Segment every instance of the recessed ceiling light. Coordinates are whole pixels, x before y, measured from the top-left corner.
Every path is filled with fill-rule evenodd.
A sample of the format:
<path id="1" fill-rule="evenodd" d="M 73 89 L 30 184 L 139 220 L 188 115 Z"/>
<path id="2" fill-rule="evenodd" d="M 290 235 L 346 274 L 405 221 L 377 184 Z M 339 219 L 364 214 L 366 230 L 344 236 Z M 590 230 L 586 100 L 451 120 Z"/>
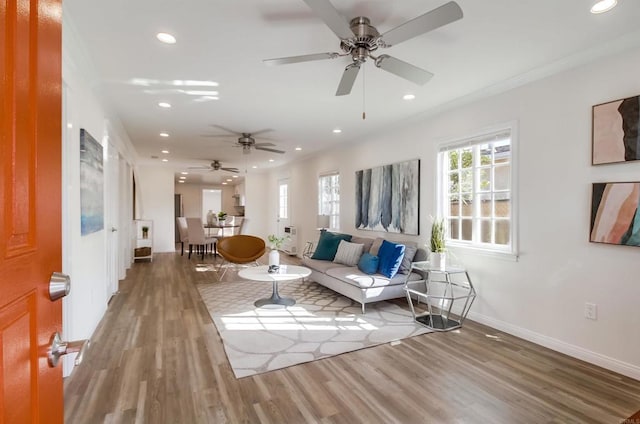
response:
<path id="1" fill-rule="evenodd" d="M 180 173 L 183 175 L 188 175 L 189 173 L 184 171 Z"/>
<path id="2" fill-rule="evenodd" d="M 337 134 L 342 132 L 342 130 L 338 128 L 334 128 L 336 129 L 333 129 L 333 133 L 336 133 Z"/>
<path id="3" fill-rule="evenodd" d="M 178 177 L 182 180 L 186 179 L 186 177 L 184 176 L 180 176 L 182 177 Z"/>
<path id="4" fill-rule="evenodd" d="M 156 34 L 157 39 L 162 42 L 168 44 L 175 44 L 176 42 L 176 38 L 172 35 L 168 33 L 161 33 L 163 32 Z"/>
<path id="5" fill-rule="evenodd" d="M 185 181 L 184 180 L 180 180 L 180 181 L 177 182 L 179 183 L 185 183 Z"/>
<path id="6" fill-rule="evenodd" d="M 67 128 L 71 129 L 72 127 L 73 129 L 73 124 L 72 123 L 68 123 L 67 126 Z"/>
<path id="7" fill-rule="evenodd" d="M 259 168 L 255 165 L 251 167 L 254 169 L 256 169 Z"/>
<path id="8" fill-rule="evenodd" d="M 274 162 L 274 159 L 269 159 L 269 162 Z"/>
<path id="9" fill-rule="evenodd" d="M 165 158 L 166 159 L 162 159 L 162 162 L 168 162 L 169 160 Z"/>
<path id="10" fill-rule="evenodd" d="M 295 149 L 296 151 L 300 151 L 303 149 L 300 147 L 296 147 Z"/>
<path id="11" fill-rule="evenodd" d="M 161 152 L 164 154 L 169 154 L 169 151 L 167 150 L 162 150 Z"/>
<path id="12" fill-rule="evenodd" d="M 232 182 L 233 180 L 229 178 L 225 180 L 228 182 Z"/>
<path id="13" fill-rule="evenodd" d="M 222 185 L 226 185 L 229 183 L 225 182 L 222 182 Z"/>
<path id="14" fill-rule="evenodd" d="M 415 99 L 415 95 L 411 94 L 407 94 L 403 96 L 403 99 L 406 100 L 411 100 Z"/>
<path id="15" fill-rule="evenodd" d="M 617 0 L 600 0 L 595 3 L 592 7 L 590 11 L 594 14 L 597 14 L 606 12 L 614 8 L 617 4 Z"/>
<path id="16" fill-rule="evenodd" d="M 238 176 L 237 175 L 233 175 L 232 178 L 238 178 Z"/>
<path id="17" fill-rule="evenodd" d="M 159 135 L 162 137 L 169 137 L 169 134 L 165 132 L 161 132 Z"/>
<path id="18" fill-rule="evenodd" d="M 164 108 L 171 108 L 171 104 L 167 102 L 161 102 L 157 104 L 159 105 L 157 106 Z"/>

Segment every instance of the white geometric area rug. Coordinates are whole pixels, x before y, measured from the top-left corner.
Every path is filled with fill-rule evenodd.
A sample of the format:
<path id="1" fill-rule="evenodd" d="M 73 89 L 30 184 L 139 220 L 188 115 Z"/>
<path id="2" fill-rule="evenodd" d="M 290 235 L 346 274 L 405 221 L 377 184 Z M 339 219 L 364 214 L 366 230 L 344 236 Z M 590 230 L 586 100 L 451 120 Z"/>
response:
<path id="1" fill-rule="evenodd" d="M 236 378 L 244 377 L 283 368 L 430 332 L 427 328 L 415 323 L 410 312 L 390 302 L 382 301 L 366 305 L 366 315 L 361 315 L 361 305 L 314 282 L 293 281 L 279 283 L 280 296 L 295 298 L 297 304 L 287 307 L 280 306 L 256 308 L 253 301 L 271 296 L 272 283 L 244 281 L 196 285 L 222 339 L 226 353 Z"/>

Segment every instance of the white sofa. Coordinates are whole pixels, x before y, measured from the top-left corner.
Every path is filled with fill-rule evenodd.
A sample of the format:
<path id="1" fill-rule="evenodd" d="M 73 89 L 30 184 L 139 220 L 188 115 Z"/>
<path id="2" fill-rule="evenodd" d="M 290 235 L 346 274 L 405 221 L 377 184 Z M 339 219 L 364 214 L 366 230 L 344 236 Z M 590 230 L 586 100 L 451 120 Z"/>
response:
<path id="1" fill-rule="evenodd" d="M 359 270 L 357 266 L 347 266 L 343 264 L 327 260 L 312 259 L 310 255 L 305 255 L 302 260 L 303 265 L 310 268 L 312 272 L 309 279 L 360 303 L 364 314 L 366 304 L 383 300 L 405 297 L 404 285 L 407 280 L 411 281 L 423 279 L 421 275 L 414 273 L 397 273 L 393 278 L 389 278 L 379 273 L 367 274 Z M 398 243 L 416 247 L 416 252 L 414 257 L 403 262 L 401 270 L 410 268 L 410 262 L 427 260 L 427 250 L 417 247 L 415 242 L 393 241 Z M 376 255 L 380 243 L 375 243 L 376 239 L 353 236 L 350 242 L 364 244 L 364 253 L 370 253 Z"/>

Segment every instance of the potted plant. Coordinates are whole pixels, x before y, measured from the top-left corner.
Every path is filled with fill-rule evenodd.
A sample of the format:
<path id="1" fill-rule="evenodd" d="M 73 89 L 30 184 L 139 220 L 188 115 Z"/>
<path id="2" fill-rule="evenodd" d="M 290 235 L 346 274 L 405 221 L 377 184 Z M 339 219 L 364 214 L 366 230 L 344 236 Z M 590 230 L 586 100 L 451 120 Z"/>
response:
<path id="1" fill-rule="evenodd" d="M 289 236 L 287 235 L 280 237 L 273 234 L 268 236 L 268 240 L 270 245 L 269 260 L 269 266 L 279 266 L 279 253 L 278 251 L 282 246 L 285 241 L 289 239 Z"/>
<path id="2" fill-rule="evenodd" d="M 431 255 L 430 257 L 431 267 L 443 270 L 445 269 L 446 258 L 445 237 L 444 219 L 434 219 L 432 224 L 430 244 Z"/>
<path id="3" fill-rule="evenodd" d="M 226 220 L 227 214 L 226 212 L 222 211 L 220 211 L 217 216 L 219 222 L 224 222 Z"/>
<path id="4" fill-rule="evenodd" d="M 148 226 L 144 226 L 142 227 L 141 228 L 142 232 L 142 236 L 144 239 L 148 238 L 148 234 L 149 228 Z"/>

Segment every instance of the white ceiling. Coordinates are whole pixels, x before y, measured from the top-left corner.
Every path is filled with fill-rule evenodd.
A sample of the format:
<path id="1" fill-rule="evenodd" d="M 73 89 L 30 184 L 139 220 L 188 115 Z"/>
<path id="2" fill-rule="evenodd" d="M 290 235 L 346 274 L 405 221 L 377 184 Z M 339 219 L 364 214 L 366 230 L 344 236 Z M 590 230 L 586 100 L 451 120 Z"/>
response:
<path id="1" fill-rule="evenodd" d="M 537 70 L 567 67 L 581 60 L 639 43 L 640 0 L 621 0 L 612 12 L 594 16 L 588 11 L 594 0 L 457 0 L 464 13 L 463 19 L 384 50 L 384 52 L 436 74 L 428 83 L 421 87 L 377 68 L 368 60 L 349 96 L 335 97 L 335 92 L 348 58 L 266 67 L 262 59 L 317 53 L 340 51 L 338 38 L 302 0 L 63 0 L 65 23 L 70 22 L 76 35 L 82 39 L 100 77 L 93 85 L 117 114 L 143 162 L 159 162 L 164 156 L 170 160 L 165 165 L 177 172 L 218 159 L 224 167 L 236 167 L 251 172 L 254 165 L 260 169 L 283 164 L 342 143 L 366 140 L 366 135 L 431 112 L 448 103 L 491 91 L 510 82 L 527 79 Z M 347 18 L 365 15 L 381 33 L 443 4 L 446 0 L 332 0 L 333 6 Z M 232 144 L 238 137 L 210 138 L 202 134 L 225 134 L 215 124 L 245 133 L 269 128 L 274 130 L 256 138 L 257 143 L 270 141 L 287 154 L 253 151 L 247 155 Z M 173 84 L 177 81 L 217 81 L 218 101 L 183 92 L 191 89 Z M 231 174 L 221 171 L 192 174 L 188 178 L 213 182 Z M 169 32 L 178 39 L 175 45 L 161 44 L 154 36 L 159 32 Z M 166 111 L 156 105 L 163 100 L 174 106 Z M 405 93 L 415 94 L 416 100 L 406 101 L 401 98 Z M 171 135 L 166 140 L 158 135 L 164 130 Z M 342 128 L 342 134 L 332 134 L 334 128 Z M 192 87 L 202 92 L 212 87 Z"/>

